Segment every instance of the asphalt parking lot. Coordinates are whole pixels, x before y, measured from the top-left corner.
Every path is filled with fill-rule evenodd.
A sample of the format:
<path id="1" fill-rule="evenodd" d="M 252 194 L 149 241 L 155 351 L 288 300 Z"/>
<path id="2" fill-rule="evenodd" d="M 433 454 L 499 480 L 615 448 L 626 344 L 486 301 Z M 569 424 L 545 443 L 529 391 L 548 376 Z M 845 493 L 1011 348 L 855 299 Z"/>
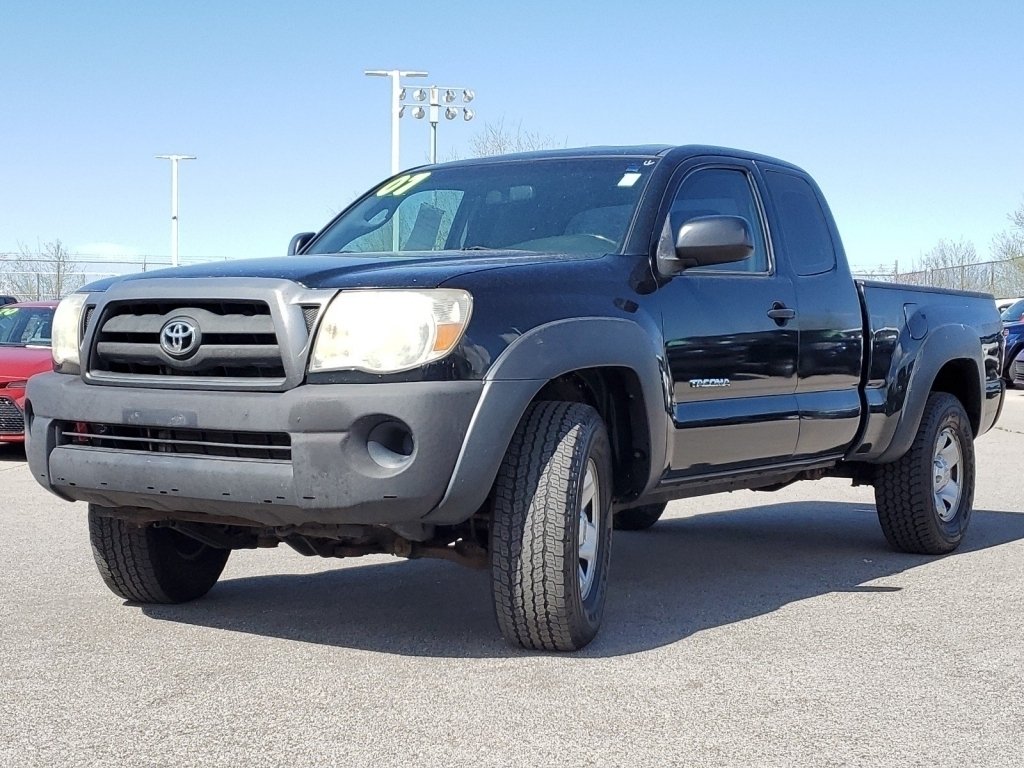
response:
<path id="1" fill-rule="evenodd" d="M 776 494 L 736 493 L 674 503 L 667 518 L 646 533 L 616 533 L 609 602 L 603 631 L 592 645 L 577 655 L 530 654 L 504 645 L 492 618 L 486 574 L 438 561 L 306 559 L 287 549 L 234 552 L 221 581 L 204 600 L 182 606 L 142 607 L 126 604 L 104 588 L 90 556 L 84 506 L 64 503 L 34 485 L 18 448 L 0 449 L 0 481 L 5 496 L 0 616 L 0 766 L 346 766 L 991 765 L 1021 765 L 1024 733 L 1024 391 L 1009 392 L 1000 426 L 978 441 L 979 479 L 972 525 L 963 548 L 944 559 L 904 555 L 888 551 L 874 515 L 871 490 L 836 480 L 799 484 Z"/>

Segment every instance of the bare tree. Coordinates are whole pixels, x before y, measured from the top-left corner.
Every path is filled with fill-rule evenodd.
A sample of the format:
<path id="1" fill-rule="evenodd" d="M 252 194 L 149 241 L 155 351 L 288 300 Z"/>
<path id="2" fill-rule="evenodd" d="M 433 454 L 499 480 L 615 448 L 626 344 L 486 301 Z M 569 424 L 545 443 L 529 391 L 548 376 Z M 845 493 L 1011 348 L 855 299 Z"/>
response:
<path id="1" fill-rule="evenodd" d="M 936 245 L 922 256 L 910 273 L 900 273 L 899 280 L 915 284 L 947 288 L 987 291 L 991 290 L 992 274 L 991 264 L 980 264 L 976 248 L 970 241 L 941 239 Z"/>
<path id="2" fill-rule="evenodd" d="M 1024 295 L 1024 201 L 1014 211 L 1006 216 L 1012 226 L 993 237 L 991 249 L 993 257 L 998 262 L 997 269 L 996 286 L 992 291 L 1002 296 L 1017 296 Z"/>
<path id="3" fill-rule="evenodd" d="M 520 122 L 513 127 L 507 127 L 503 118 L 496 123 L 485 123 L 481 131 L 470 140 L 471 153 L 475 157 L 482 157 L 519 152 L 558 148 L 565 145 L 564 140 L 561 144 L 551 136 L 524 130 Z"/>
<path id="4" fill-rule="evenodd" d="M 920 263 L 921 267 L 929 269 L 945 269 L 957 267 L 967 264 L 974 264 L 978 262 L 978 255 L 975 247 L 972 242 L 961 239 L 956 241 L 944 239 L 940 239 L 938 243 L 923 256 Z"/>
<path id="5" fill-rule="evenodd" d="M 998 297 L 1024 296 L 1024 201 L 1007 217 L 1011 226 L 994 237 L 991 244 L 991 260 L 982 263 L 973 244 L 962 239 L 957 241 L 942 239 L 907 271 L 900 270 L 898 262 L 891 268 L 884 266 L 857 272 L 858 276 L 881 280 L 891 280 L 913 284 L 991 292 Z"/>
<path id="6" fill-rule="evenodd" d="M 993 238 L 992 247 L 992 253 L 994 258 L 999 260 L 1016 259 L 1024 257 L 1024 202 L 1022 202 L 1015 211 L 1006 216 L 1011 224 L 1010 228 L 999 233 Z"/>
<path id="7" fill-rule="evenodd" d="M 23 244 L 19 244 L 19 252 L 3 260 L 0 275 L 0 285 L 5 293 L 12 294 L 23 300 L 59 299 L 81 287 L 85 280 L 74 257 L 58 238 L 40 245 L 33 251 Z"/>

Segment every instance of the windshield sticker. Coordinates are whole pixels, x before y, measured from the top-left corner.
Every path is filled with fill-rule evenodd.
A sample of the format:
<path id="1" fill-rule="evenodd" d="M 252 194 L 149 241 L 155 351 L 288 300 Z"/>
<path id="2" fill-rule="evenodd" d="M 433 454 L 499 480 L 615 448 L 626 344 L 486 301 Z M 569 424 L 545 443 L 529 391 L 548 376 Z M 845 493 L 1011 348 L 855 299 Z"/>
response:
<path id="1" fill-rule="evenodd" d="M 376 193 L 376 197 L 393 196 L 402 196 L 430 176 L 430 172 L 423 172 L 415 174 L 406 174 L 395 178 L 383 185 Z"/>
<path id="2" fill-rule="evenodd" d="M 631 171 L 627 171 L 618 182 L 617 187 L 633 187 L 636 183 L 642 176 L 641 172 Z"/>

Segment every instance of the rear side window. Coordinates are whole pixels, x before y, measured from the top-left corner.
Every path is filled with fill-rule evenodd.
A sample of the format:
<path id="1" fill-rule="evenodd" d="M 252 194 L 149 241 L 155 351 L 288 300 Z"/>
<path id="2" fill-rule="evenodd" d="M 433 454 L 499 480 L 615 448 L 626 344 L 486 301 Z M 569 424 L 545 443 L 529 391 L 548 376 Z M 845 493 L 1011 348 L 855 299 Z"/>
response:
<path id="1" fill-rule="evenodd" d="M 797 275 L 808 276 L 829 272 L 836 267 L 836 256 L 833 242 L 825 216 L 814 190 L 804 178 L 786 173 L 766 171 L 764 175 L 767 187 L 774 202 L 778 217 L 778 227 L 783 241 L 784 251 Z"/>

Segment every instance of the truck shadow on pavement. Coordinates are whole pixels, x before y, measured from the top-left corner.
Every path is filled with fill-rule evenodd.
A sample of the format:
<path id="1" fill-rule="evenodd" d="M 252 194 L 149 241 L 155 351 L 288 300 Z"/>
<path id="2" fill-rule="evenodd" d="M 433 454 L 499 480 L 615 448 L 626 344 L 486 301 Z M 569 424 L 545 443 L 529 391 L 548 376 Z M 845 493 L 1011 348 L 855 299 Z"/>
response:
<path id="1" fill-rule="evenodd" d="M 866 593 L 884 601 L 903 588 L 897 582 L 873 586 L 871 582 L 935 562 L 937 558 L 896 553 L 887 548 L 872 504 L 802 502 L 753 507 L 682 518 L 667 518 L 644 533 L 615 533 L 607 610 L 600 635 L 579 657 L 611 657 L 658 648 L 705 630 L 767 614 L 793 602 L 830 593 Z M 417 657 L 490 658 L 519 656 L 530 653 L 509 647 L 501 639 L 491 609 L 488 572 L 473 571 L 440 561 L 378 562 L 311 574 L 258 576 L 223 580 L 200 602 L 176 606 L 142 606 L 146 615 L 156 619 L 310 643 Z M 1024 513 L 976 511 L 965 544 L 949 558 L 1024 539 Z"/>

